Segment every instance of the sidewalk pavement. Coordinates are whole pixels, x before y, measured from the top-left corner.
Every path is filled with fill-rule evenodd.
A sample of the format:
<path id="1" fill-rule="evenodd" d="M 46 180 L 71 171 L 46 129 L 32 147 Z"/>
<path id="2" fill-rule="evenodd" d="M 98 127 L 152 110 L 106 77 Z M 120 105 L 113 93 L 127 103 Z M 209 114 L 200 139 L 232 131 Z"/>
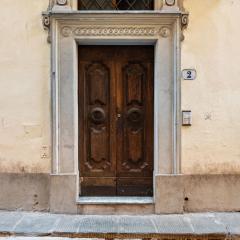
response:
<path id="1" fill-rule="evenodd" d="M 15 236 L 17 237 L 0 237 L 0 240 L 72 240 L 71 238 L 67 238 L 55 237 L 19 237 Z M 75 240 L 89 240 L 89 239 L 79 238 L 75 238 Z M 100 240 L 98 239 L 90 239 L 92 240 Z"/>
<path id="2" fill-rule="evenodd" d="M 121 239 L 125 238 L 130 239 L 149 239 L 153 238 L 162 239 L 195 239 L 193 240 L 206 239 L 216 240 L 225 239 L 240 239 L 240 213 L 203 213 L 171 215 L 135 215 L 131 216 L 123 215 L 61 215 L 47 213 L 29 212 L 12 212 L 0 211 L 0 237 L 15 236 L 24 236 L 41 237 L 46 236 L 50 237 L 77 238 L 94 238 Z"/>

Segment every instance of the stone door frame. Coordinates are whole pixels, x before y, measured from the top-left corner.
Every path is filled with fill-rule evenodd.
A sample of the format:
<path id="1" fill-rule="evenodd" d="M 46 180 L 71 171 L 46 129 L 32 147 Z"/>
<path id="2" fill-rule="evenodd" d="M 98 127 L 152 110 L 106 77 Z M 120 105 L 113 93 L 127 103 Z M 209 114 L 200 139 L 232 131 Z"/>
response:
<path id="1" fill-rule="evenodd" d="M 154 83 L 154 180 L 158 175 L 167 174 L 179 174 L 181 157 L 180 144 L 181 103 L 180 98 L 181 89 L 180 84 L 180 61 L 182 30 L 183 25 L 186 24 L 187 15 L 175 10 L 174 12 L 166 11 L 133 13 L 129 12 L 122 13 L 110 12 L 97 12 L 51 11 L 43 17 L 45 27 L 50 26 L 51 53 L 52 91 L 52 168 L 50 194 L 50 211 L 58 212 L 76 213 L 79 192 L 78 149 L 78 63 L 77 48 L 78 44 L 97 44 L 122 45 L 126 44 L 139 45 L 146 44 L 155 46 Z M 158 189 L 154 188 L 154 200 L 155 206 L 161 200 L 156 198 Z"/>

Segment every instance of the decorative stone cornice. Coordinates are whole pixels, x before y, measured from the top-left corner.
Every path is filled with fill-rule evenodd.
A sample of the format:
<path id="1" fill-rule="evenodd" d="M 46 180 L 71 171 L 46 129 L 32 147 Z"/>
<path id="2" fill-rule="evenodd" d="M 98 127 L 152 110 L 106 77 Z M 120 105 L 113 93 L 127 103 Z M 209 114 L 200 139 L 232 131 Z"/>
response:
<path id="1" fill-rule="evenodd" d="M 98 26 L 100 27 L 94 26 L 82 27 L 76 27 L 75 29 L 71 29 L 69 26 L 61 29 L 62 36 L 66 37 L 70 35 L 80 36 L 119 36 L 134 36 L 157 35 L 161 36 L 165 38 L 171 34 L 171 30 L 169 27 L 165 27 L 156 30 L 154 27 L 141 27 L 137 25 L 133 28 L 115 26 L 114 28 L 108 27 Z M 71 9 L 72 4 L 71 0 L 50 0 L 48 10 L 42 14 L 42 20 L 44 29 L 48 32 L 48 43 L 52 39 L 50 38 L 52 19 L 56 15 L 58 19 L 62 17 L 61 16 L 65 19 L 66 18 L 78 19 L 78 14 L 80 18 L 83 16 L 87 17 L 90 13 L 87 14 L 74 11 Z M 157 16 L 161 17 L 161 13 L 169 17 L 176 13 L 176 16 L 180 17 L 180 22 L 182 33 L 182 40 L 184 39 L 183 30 L 187 28 L 189 20 L 188 15 L 183 6 L 183 0 L 159 0 L 159 5 L 160 7 L 158 11 L 153 11 L 153 15 L 154 13 L 157 18 Z M 139 14 L 135 12 L 133 14 L 137 16 L 142 13 L 139 10 Z M 94 16 L 98 15 L 97 11 L 93 11 Z M 111 18 L 114 18 L 112 11 L 111 13 Z M 116 19 L 118 19 L 119 14 L 116 14 Z M 97 19 L 95 24 L 98 24 Z M 101 13 L 101 11 L 98 12 Z"/>

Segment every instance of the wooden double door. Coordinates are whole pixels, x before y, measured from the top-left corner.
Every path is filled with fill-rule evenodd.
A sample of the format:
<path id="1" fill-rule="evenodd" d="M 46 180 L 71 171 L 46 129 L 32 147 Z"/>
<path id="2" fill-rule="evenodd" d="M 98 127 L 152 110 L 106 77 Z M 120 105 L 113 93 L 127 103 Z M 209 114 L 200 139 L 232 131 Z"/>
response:
<path id="1" fill-rule="evenodd" d="M 153 46 L 79 46 L 79 148 L 80 196 L 152 196 L 153 192 L 153 88 L 153 67 L 154 51 Z"/>

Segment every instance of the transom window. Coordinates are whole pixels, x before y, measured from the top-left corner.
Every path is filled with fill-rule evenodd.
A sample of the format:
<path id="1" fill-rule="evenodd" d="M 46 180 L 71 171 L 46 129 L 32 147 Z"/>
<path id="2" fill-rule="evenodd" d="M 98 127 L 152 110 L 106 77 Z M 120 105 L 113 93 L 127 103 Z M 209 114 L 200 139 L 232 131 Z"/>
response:
<path id="1" fill-rule="evenodd" d="M 153 10 L 154 8 L 154 0 L 78 0 L 78 9 L 81 10 Z"/>

